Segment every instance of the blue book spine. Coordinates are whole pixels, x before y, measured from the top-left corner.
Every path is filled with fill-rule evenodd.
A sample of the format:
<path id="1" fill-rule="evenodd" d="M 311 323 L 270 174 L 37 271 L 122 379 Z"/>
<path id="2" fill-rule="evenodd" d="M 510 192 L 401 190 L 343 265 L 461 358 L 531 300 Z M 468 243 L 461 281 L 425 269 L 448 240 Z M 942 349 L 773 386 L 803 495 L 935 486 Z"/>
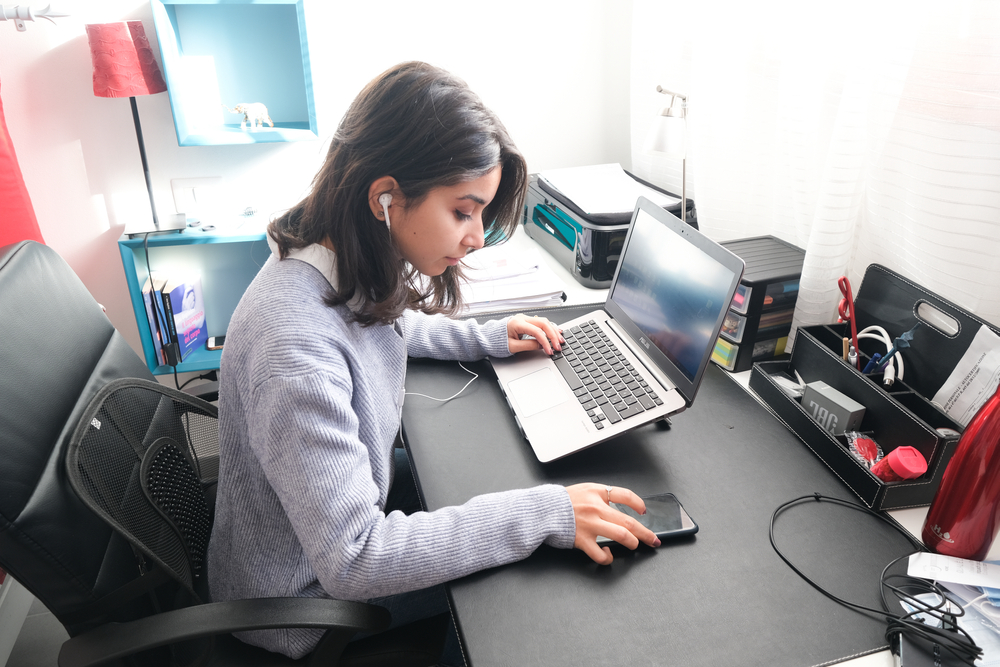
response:
<path id="1" fill-rule="evenodd" d="M 142 292 L 154 350 L 154 357 L 157 364 L 161 365 L 165 363 L 162 347 L 160 327 L 159 323 L 153 308 L 152 291 L 152 280 L 148 278 Z"/>
<path id="2" fill-rule="evenodd" d="M 170 305 L 168 295 L 162 290 L 156 290 L 157 303 L 159 304 L 158 315 L 161 319 L 163 336 L 163 342 L 164 348 L 171 346 L 176 351 L 177 336 L 174 327 L 174 321 L 169 307 Z M 176 359 L 171 359 L 172 355 L 165 349 L 164 354 L 166 363 L 173 366 L 182 360 L 178 355 Z"/>

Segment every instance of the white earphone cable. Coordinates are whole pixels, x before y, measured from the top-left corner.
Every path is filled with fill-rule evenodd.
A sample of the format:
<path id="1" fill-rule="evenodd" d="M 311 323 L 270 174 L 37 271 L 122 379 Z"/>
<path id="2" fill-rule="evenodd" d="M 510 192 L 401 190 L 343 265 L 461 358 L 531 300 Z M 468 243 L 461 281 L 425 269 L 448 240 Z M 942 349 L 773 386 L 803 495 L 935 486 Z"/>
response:
<path id="1" fill-rule="evenodd" d="M 405 392 L 405 395 L 409 396 L 410 395 L 419 396 L 440 402 L 447 402 L 457 397 L 463 393 L 467 387 L 479 377 L 478 374 L 468 369 L 460 362 L 457 364 L 465 371 L 473 376 L 457 393 L 447 398 L 437 398 L 423 394 L 412 392 Z"/>

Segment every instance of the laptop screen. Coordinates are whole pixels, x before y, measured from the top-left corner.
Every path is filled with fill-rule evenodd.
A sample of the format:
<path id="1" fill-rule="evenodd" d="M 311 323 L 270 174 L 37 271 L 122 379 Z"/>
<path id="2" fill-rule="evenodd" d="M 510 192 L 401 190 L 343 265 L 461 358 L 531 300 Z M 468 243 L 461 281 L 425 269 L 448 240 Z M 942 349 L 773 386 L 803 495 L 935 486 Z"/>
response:
<path id="1" fill-rule="evenodd" d="M 718 334 L 719 317 L 728 307 L 735 281 L 739 276 L 684 237 L 639 207 L 610 297 L 636 326 L 690 382 L 694 382 L 709 349 L 713 347 Z"/>

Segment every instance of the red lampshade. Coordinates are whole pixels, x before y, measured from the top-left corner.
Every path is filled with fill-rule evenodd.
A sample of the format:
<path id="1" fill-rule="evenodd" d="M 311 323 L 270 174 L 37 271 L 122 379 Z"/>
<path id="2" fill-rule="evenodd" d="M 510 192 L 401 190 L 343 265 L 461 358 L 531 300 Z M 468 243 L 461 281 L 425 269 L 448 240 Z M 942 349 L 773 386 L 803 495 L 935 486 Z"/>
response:
<path id="1" fill-rule="evenodd" d="M 146 37 L 141 20 L 111 23 L 86 25 L 93 65 L 93 81 L 94 95 L 102 97 L 129 97 L 153 94 L 165 91 L 167 87 Z"/>

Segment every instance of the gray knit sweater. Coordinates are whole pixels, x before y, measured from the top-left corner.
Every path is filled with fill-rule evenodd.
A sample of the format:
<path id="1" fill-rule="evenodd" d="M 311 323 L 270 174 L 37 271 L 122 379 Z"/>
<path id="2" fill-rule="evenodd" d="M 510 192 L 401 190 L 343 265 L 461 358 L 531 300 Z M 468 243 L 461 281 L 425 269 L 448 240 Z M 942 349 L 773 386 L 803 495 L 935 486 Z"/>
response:
<path id="1" fill-rule="evenodd" d="M 408 311 L 395 325 L 364 327 L 347 322 L 347 307 L 329 308 L 321 300 L 335 277 L 333 252 L 313 245 L 280 262 L 273 254 L 245 293 L 230 322 L 220 370 L 220 468 L 215 522 L 207 558 L 211 594 L 215 601 L 261 597 L 303 596 L 363 600 L 429 587 L 486 568 L 523 559 L 543 543 L 570 549 L 575 537 L 574 513 L 565 488 L 553 485 L 482 495 L 460 506 L 406 516 L 400 512 L 382 513 L 394 472 L 392 448 L 399 426 L 407 356 L 463 360 L 509 355 L 505 322 L 495 321 L 481 325 Z M 311 651 L 322 632 L 316 630 L 275 630 L 239 634 L 243 640 L 296 658 Z M 465 437 L 476 438 L 474 428 Z"/>

